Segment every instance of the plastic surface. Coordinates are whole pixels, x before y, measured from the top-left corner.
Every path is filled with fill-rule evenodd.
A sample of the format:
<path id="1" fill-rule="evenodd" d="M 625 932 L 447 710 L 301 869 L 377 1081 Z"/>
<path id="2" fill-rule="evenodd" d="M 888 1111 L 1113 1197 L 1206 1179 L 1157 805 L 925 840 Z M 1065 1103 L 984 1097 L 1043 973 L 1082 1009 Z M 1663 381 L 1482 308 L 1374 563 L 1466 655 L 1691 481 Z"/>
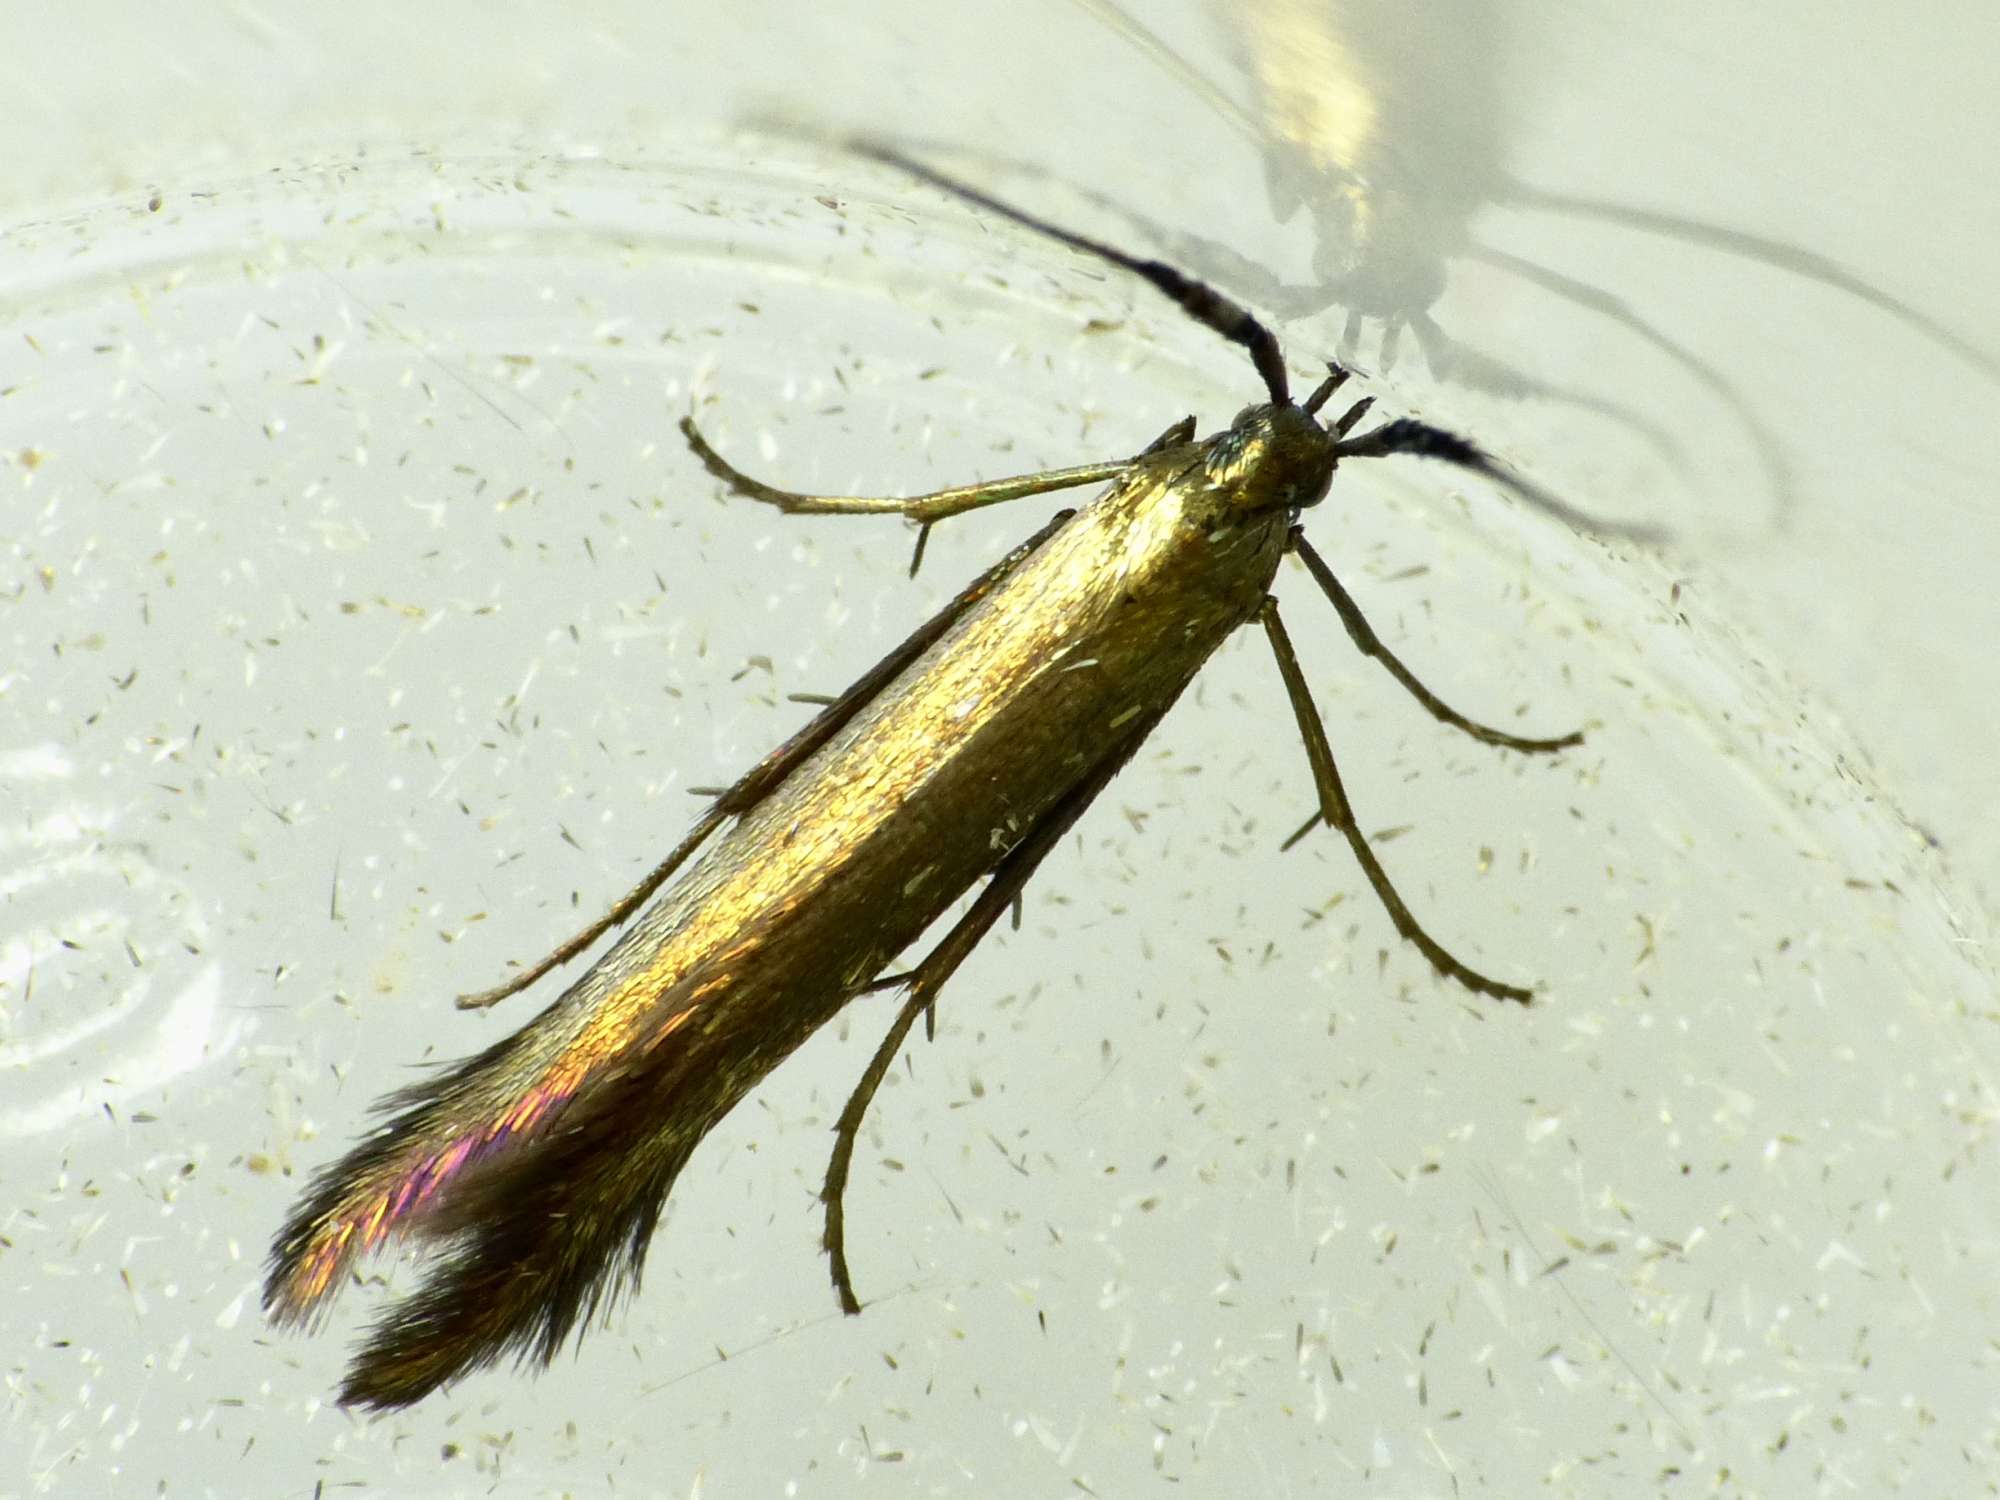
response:
<path id="1" fill-rule="evenodd" d="M 789 487 L 905 491 L 1129 452 L 1190 410 L 1206 430 L 1255 397 L 1248 363 L 1140 288 L 809 139 L 731 133 L 752 114 L 897 136 L 1034 209 L 1150 249 L 1173 237 L 1229 285 L 1230 253 L 1296 289 L 1341 260 L 1330 195 L 1282 219 L 1281 116 L 1208 11 L 1147 14 L 1157 45 L 1199 67 L 1248 128 L 1094 6 L 1053 4 L 984 28 L 915 7 L 595 11 L 589 24 L 483 6 L 130 22 L 123 6 L 9 21 L 29 69 L 5 178 L 0 764 L 7 787 L 0 956 L 1 1328 L 8 1353 L 0 1493 L 335 1493 L 1125 1493 L 1171 1478 L 1199 1493 L 1978 1494 L 1996 1471 L 1991 909 L 2000 845 L 1990 789 L 1994 431 L 1992 230 L 1978 9 L 1889 23 L 1862 6 L 1635 20 L 1626 6 L 1472 15 L 1409 62 L 1379 30 L 1349 32 L 1405 128 L 1369 181 L 1410 195 L 1442 286 L 1398 293 L 1459 351 L 1433 361 L 1409 331 L 1376 388 L 1382 408 L 1461 426 L 1583 506 L 1676 524 L 1684 545 L 1658 558 L 1583 539 L 1447 472 L 1407 463 L 1345 473 L 1308 528 L 1385 637 L 1455 707 L 1533 733 L 1590 724 L 1589 743 L 1549 764 L 1489 751 L 1433 724 L 1348 643 L 1301 571 L 1280 586 L 1353 796 L 1412 905 L 1466 958 L 1548 988 L 1526 1013 L 1456 994 L 1395 938 L 1335 839 L 1276 849 L 1311 804 L 1304 760 L 1261 640 L 1238 640 L 1030 890 L 1025 923 L 972 960 L 875 1105 L 848 1206 L 862 1318 L 838 1316 L 817 1246 L 816 1192 L 834 1118 L 891 1008 L 865 999 L 718 1130 L 678 1187 L 641 1295 L 546 1375 L 483 1375 L 404 1415 L 363 1423 L 327 1405 L 348 1339 L 390 1294 L 356 1286 L 318 1338 L 273 1338 L 255 1305 L 264 1248 L 287 1203 L 412 1066 L 483 1047 L 539 1001 L 469 1018 L 449 1005 L 593 916 L 676 838 L 699 805 L 808 713 L 784 695 L 836 690 L 1052 507 L 1034 501 L 941 528 L 915 584 L 894 522 L 790 520 L 719 498 L 672 430 L 693 399 L 732 458 Z M 1938 325 L 1930 332 L 1788 265 L 1526 204 L 1519 187 L 1668 213 L 1816 252 Z M 1283 324 L 1295 372 L 1343 346 L 1339 305 Z M 1506 256 L 1595 292 L 1595 307 L 1507 270 Z M 1367 320 L 1351 353 L 1381 375 L 1383 320 Z"/>

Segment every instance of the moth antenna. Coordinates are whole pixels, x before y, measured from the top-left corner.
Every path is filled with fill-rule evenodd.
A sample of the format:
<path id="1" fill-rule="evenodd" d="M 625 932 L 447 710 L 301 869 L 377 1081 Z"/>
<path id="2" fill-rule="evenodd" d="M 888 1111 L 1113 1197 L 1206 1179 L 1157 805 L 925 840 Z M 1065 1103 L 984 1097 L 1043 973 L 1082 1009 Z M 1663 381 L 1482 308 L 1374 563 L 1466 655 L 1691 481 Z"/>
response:
<path id="1" fill-rule="evenodd" d="M 1436 459 L 1475 472 L 1507 488 L 1524 501 L 1584 533 L 1655 545 L 1666 542 L 1671 535 L 1665 528 L 1648 524 L 1604 520 L 1580 510 L 1501 464 L 1470 439 L 1416 419 L 1395 419 L 1361 436 L 1336 443 L 1334 452 L 1337 459 L 1405 454 Z"/>
<path id="2" fill-rule="evenodd" d="M 1007 204 L 878 143 L 861 141 L 851 144 L 856 153 L 904 171 L 922 181 L 1035 232 L 1134 273 L 1176 302 L 1191 318 L 1247 349 L 1274 405 L 1285 406 L 1292 404 L 1282 350 L 1274 333 L 1247 310 L 1212 287 L 1163 262 L 1132 256 L 1106 243 L 1067 230 Z"/>

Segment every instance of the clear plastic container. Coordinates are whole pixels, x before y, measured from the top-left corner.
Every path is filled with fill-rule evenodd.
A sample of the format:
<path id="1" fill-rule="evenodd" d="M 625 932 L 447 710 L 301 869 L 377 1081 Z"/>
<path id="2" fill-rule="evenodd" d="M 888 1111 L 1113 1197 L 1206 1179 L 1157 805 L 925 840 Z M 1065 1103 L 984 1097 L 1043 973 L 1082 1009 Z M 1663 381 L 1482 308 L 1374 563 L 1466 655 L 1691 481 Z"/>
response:
<path id="1" fill-rule="evenodd" d="M 0 759 L 7 788 L 0 961 L 0 1119 L 11 1191 L 0 1264 L 12 1374 L 0 1465 L 33 1492 L 739 1492 L 1126 1493 L 1166 1478 L 1205 1493 L 1945 1493 L 1991 1471 L 1995 1213 L 1989 908 L 2000 844 L 1989 784 L 1997 293 L 1990 284 L 1992 100 L 1969 64 L 2000 40 L 1972 6 L 1890 22 L 1858 5 L 1638 18 L 1627 8 L 1170 8 L 1048 3 L 971 15 L 918 6 L 148 12 L 89 4 L 0 22 L 18 84 L 3 217 Z M 841 1318 L 827 1283 L 815 1201 L 832 1125 L 893 1003 L 861 999 L 716 1130 L 676 1189 L 640 1294 L 539 1378 L 491 1371 L 398 1416 L 362 1422 L 328 1405 L 351 1339 L 411 1278 L 350 1288 L 318 1338 L 272 1335 L 256 1306 L 266 1244 L 308 1173 L 336 1157 L 383 1091 L 504 1035 L 556 989 L 479 1016 L 450 1006 L 598 913 L 806 711 L 787 695 L 837 691 L 1054 506 L 1032 501 L 942 527 L 914 584 L 895 522 L 788 519 L 720 496 L 674 431 L 693 407 L 736 461 L 791 488 L 899 492 L 1129 453 L 1190 411 L 1208 431 L 1257 396 L 1248 362 L 1140 286 L 842 151 L 853 129 L 896 140 L 1028 207 L 1190 267 L 1277 311 L 1298 378 L 1338 351 L 1368 370 L 1381 405 L 1463 428 L 1585 508 L 1674 527 L 1664 555 L 1581 538 L 1485 486 L 1416 462 L 1350 467 L 1306 525 L 1395 650 L 1458 708 L 1530 732 L 1589 725 L 1587 745 L 1550 763 L 1488 751 L 1433 724 L 1348 643 L 1305 576 L 1279 583 L 1360 816 L 1430 929 L 1475 963 L 1546 989 L 1527 1012 L 1457 993 L 1396 939 L 1337 838 L 1277 851 L 1312 802 L 1304 755 L 1261 640 L 1235 642 L 1030 888 L 1024 921 L 969 962 L 876 1101 L 847 1204 L 863 1317 Z"/>

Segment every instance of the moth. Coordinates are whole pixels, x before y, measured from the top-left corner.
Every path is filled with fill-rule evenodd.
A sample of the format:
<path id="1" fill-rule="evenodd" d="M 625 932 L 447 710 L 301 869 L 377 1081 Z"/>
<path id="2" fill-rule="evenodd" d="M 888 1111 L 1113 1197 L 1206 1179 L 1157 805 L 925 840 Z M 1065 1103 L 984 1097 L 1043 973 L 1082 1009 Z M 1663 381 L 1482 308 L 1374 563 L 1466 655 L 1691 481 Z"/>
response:
<path id="1" fill-rule="evenodd" d="M 1335 365 L 1302 402 L 1294 400 L 1277 337 L 1247 310 L 1171 267 L 1061 229 L 884 149 L 859 149 L 983 210 L 1137 275 L 1251 357 L 1267 398 L 1204 439 L 1187 417 L 1134 456 L 896 499 L 804 495 L 771 487 L 734 469 L 687 419 L 681 431 L 704 468 L 735 493 L 794 514 L 898 515 L 928 526 L 983 506 L 1101 482 L 1096 499 L 1056 517 L 977 578 L 806 725 L 717 798 L 677 847 L 602 919 L 467 1006 L 487 1005 L 530 985 L 622 926 L 616 941 L 548 1007 L 514 1034 L 382 1101 L 374 1130 L 312 1180 L 272 1245 L 263 1305 L 279 1325 L 311 1323 L 366 1255 L 403 1240 L 430 1251 L 420 1286 L 380 1315 L 352 1360 L 339 1399 L 366 1408 L 399 1408 L 506 1355 L 546 1364 L 580 1327 L 634 1287 L 669 1190 L 703 1136 L 793 1050 L 861 994 L 895 988 L 903 1003 L 838 1119 L 821 1196 L 833 1284 L 845 1311 L 860 1311 L 845 1251 L 844 1195 L 862 1117 L 906 1035 L 1055 846 L 1139 748 L 1211 654 L 1236 629 L 1255 621 L 1271 643 L 1304 743 L 1322 822 L 1340 831 L 1394 926 L 1443 976 L 1492 999 L 1527 1003 L 1531 991 L 1472 969 L 1430 936 L 1405 904 L 1360 829 L 1270 587 L 1286 554 L 1299 556 L 1354 640 L 1439 720 L 1490 745 L 1543 754 L 1579 743 L 1580 734 L 1527 739 L 1479 724 L 1448 708 L 1383 643 L 1298 525 L 1344 461 L 1407 454 L 1440 460 L 1500 482 L 1573 524 L 1583 518 L 1458 435 L 1409 418 L 1359 431 L 1369 399 L 1320 420 L 1348 373 Z M 892 963 L 977 886 L 977 892 L 913 968 L 889 973 Z"/>

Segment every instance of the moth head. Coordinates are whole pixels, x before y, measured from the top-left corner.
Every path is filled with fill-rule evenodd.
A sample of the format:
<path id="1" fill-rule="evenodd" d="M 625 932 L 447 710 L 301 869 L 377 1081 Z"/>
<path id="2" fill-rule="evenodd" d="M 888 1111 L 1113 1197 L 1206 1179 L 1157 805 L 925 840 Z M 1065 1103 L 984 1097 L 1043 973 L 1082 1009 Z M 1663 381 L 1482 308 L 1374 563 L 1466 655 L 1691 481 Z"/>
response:
<path id="1" fill-rule="evenodd" d="M 1336 462 L 1331 435 L 1301 407 L 1288 403 L 1251 406 L 1240 413 L 1230 427 L 1212 438 L 1205 469 L 1210 483 L 1226 494 L 1229 508 L 1250 514 L 1275 509 L 1296 510 L 1316 504 L 1325 496 Z"/>

